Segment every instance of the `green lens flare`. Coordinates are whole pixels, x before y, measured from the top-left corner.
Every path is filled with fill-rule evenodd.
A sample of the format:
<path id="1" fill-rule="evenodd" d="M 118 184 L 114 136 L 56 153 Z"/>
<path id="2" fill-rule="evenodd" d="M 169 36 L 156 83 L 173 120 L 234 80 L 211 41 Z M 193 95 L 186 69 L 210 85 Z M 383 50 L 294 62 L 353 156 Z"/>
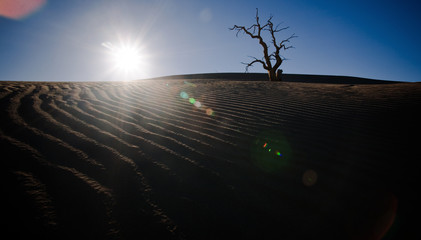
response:
<path id="1" fill-rule="evenodd" d="M 254 165 L 264 171 L 270 173 L 278 173 L 283 170 L 287 169 L 292 160 L 293 156 L 291 147 L 287 138 L 282 132 L 275 130 L 268 130 L 260 133 L 254 141 L 252 145 L 250 150 L 251 155 L 251 159 Z"/>

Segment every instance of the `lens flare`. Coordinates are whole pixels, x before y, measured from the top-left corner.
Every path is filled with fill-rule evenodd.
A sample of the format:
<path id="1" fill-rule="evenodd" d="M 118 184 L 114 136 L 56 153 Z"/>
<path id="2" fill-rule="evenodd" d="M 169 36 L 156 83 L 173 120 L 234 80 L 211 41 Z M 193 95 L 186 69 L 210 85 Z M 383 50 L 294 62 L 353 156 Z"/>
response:
<path id="1" fill-rule="evenodd" d="M 206 114 L 210 116 L 214 116 L 214 112 L 211 108 L 207 108 L 206 110 Z"/>
<path id="2" fill-rule="evenodd" d="M 192 104 L 198 109 L 206 113 L 206 115 L 210 116 L 214 116 L 214 111 L 210 108 L 203 104 L 203 103 L 192 96 L 188 94 L 184 91 L 180 91 L 179 95 L 182 99 L 186 99 L 190 104 Z M 197 87 L 197 85 L 186 81 L 184 81 L 184 84 L 188 86 L 195 87 Z M 167 85 L 168 87 L 168 84 Z"/>
<path id="3" fill-rule="evenodd" d="M 18 20 L 27 17 L 40 9 L 46 2 L 46 0 L 1 0 L 0 3 L 0 16 L 1 16 L 12 19 Z"/>
<path id="4" fill-rule="evenodd" d="M 291 147 L 288 140 L 280 131 L 272 130 L 264 131 L 255 139 L 254 144 L 252 144 L 251 153 L 252 162 L 258 167 L 265 172 L 274 173 L 278 172 L 287 166 L 292 160 L 292 152 Z"/>
<path id="5" fill-rule="evenodd" d="M 186 81 L 184 81 L 184 85 L 185 84 L 188 86 L 193 87 L 197 87 L 197 85 L 193 83 Z"/>
<path id="6" fill-rule="evenodd" d="M 316 172 L 315 171 L 310 169 L 310 170 L 305 171 L 303 175 L 302 180 L 304 185 L 309 187 L 314 185 L 317 181 L 318 176 Z"/>
<path id="7" fill-rule="evenodd" d="M 189 97 L 189 96 L 186 92 L 182 91 L 180 94 L 180 97 L 184 99 L 188 99 Z"/>
<path id="8" fill-rule="evenodd" d="M 201 103 L 198 101 L 197 100 L 194 104 L 195 107 L 200 108 L 201 107 Z"/>

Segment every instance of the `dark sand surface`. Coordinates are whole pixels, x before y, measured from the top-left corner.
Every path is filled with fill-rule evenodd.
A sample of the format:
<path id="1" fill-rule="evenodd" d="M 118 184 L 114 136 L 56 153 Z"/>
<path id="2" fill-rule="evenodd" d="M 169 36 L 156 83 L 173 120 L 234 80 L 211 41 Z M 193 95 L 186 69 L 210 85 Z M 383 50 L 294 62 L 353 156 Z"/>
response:
<path id="1" fill-rule="evenodd" d="M 381 239 L 419 239 L 419 176 L 421 83 L 364 84 L 339 82 L 335 84 L 294 82 L 225 81 L 165 79 L 132 82 L 84 83 L 0 82 L 0 127 L 2 203 L 2 235 L 17 237 L 35 237 L 70 239 L 290 239 Z"/>

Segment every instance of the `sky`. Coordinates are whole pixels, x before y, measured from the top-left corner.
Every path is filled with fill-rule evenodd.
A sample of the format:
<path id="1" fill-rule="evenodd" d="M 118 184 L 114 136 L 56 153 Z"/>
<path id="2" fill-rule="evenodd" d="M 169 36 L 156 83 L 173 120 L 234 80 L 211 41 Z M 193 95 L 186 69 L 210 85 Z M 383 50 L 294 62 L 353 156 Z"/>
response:
<path id="1" fill-rule="evenodd" d="M 0 0 L 0 80 L 27 81 L 102 81 L 131 80 L 181 74 L 229 72 L 245 72 L 245 66 L 241 63 L 251 61 L 250 56 L 259 58 L 263 56 L 262 49 L 256 40 L 228 29 L 234 25 L 250 26 L 255 23 L 256 7 L 262 24 L 272 15 L 274 24 L 289 28 L 276 36 L 281 40 L 293 34 L 299 36 L 291 40 L 293 48 L 281 53 L 286 59 L 281 66 L 285 73 L 353 76 L 385 80 L 421 82 L 421 2 L 413 0 L 274 0 L 244 1 L 226 0 L 199 1 L 190 0 Z M 255 64 L 248 72 L 265 72 L 261 65 Z M 13 8 L 9 5 L 14 2 L 20 6 Z"/>

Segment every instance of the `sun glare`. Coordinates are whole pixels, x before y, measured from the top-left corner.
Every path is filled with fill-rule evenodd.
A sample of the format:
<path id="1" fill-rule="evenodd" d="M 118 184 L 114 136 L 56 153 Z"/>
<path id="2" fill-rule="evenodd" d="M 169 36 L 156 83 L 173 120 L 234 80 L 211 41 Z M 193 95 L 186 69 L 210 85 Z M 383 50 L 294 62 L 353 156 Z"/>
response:
<path id="1" fill-rule="evenodd" d="M 134 47 L 126 46 L 122 46 L 124 47 L 114 49 L 113 54 L 115 65 L 117 68 L 127 72 L 136 70 L 140 67 L 141 63 L 141 56 L 138 49 Z"/>
<path id="2" fill-rule="evenodd" d="M 118 74 L 126 78 L 134 78 L 138 77 L 145 76 L 146 66 L 146 59 L 139 45 L 135 44 L 127 43 L 122 43 L 121 41 L 119 45 L 115 45 L 110 42 L 105 42 L 101 45 L 108 49 L 110 55 L 110 59 L 112 66 L 111 72 Z"/>

